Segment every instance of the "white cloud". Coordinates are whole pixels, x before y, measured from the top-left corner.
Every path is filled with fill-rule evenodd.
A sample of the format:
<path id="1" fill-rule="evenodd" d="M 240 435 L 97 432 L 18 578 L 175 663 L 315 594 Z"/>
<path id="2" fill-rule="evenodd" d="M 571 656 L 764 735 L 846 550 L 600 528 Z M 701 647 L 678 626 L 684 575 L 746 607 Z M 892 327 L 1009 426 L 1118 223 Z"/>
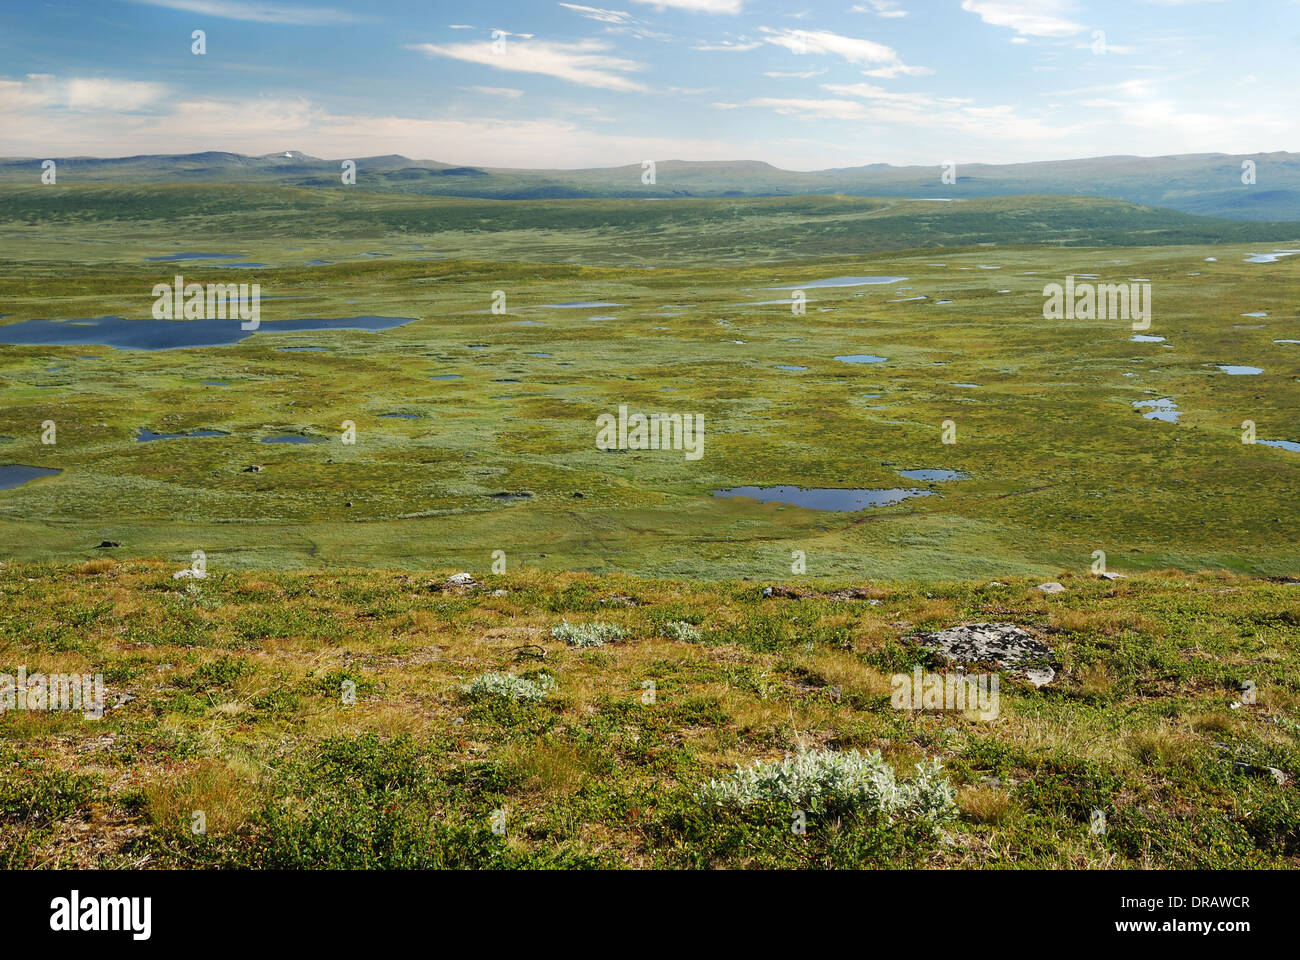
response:
<path id="1" fill-rule="evenodd" d="M 87 111 L 106 110 L 130 112 L 142 110 L 160 102 L 167 93 L 167 87 L 159 83 L 98 78 L 72 78 L 61 80 L 51 74 L 28 74 L 26 81 L 0 80 L 0 115 L 14 111 L 37 110 L 52 115 L 51 111 Z M 16 129 L 5 124 L 7 132 Z"/>
<path id="2" fill-rule="evenodd" d="M 743 11 L 744 0 L 632 0 L 635 2 L 653 6 L 661 10 L 665 8 L 674 8 L 694 12 L 722 14 L 738 14 Z"/>
<path id="3" fill-rule="evenodd" d="M 906 66 L 893 48 L 870 40 L 844 36 L 827 31 L 762 27 L 768 43 L 784 47 L 797 54 L 836 55 L 851 63 L 876 67 L 865 72 L 870 76 L 891 77 L 899 74 L 914 75 L 925 75 L 933 72 L 928 68 Z"/>
<path id="4" fill-rule="evenodd" d="M 626 12 L 610 10 L 562 2 L 558 4 L 575 12 L 584 17 L 601 22 L 615 24 L 626 24 L 632 22 L 631 16 Z"/>
<path id="5" fill-rule="evenodd" d="M 355 23 L 364 19 L 348 11 L 335 8 L 288 6 L 238 0 L 132 0 L 132 2 L 207 16 L 254 22 L 309 26 L 324 26 Z"/>
<path id="6" fill-rule="evenodd" d="M 797 72 L 792 72 L 770 71 L 764 72 L 764 76 L 775 79 L 809 79 L 827 73 L 826 69 Z"/>
<path id="7" fill-rule="evenodd" d="M 756 49 L 763 44 L 759 41 L 749 42 L 739 41 L 735 42 L 725 40 L 709 43 L 703 43 L 692 48 L 698 51 L 709 52 L 744 52 Z"/>
<path id="8" fill-rule="evenodd" d="M 896 0 L 867 0 L 862 4 L 856 4 L 851 8 L 853 12 L 866 13 L 872 13 L 883 18 L 901 18 L 907 16 L 907 11 L 901 8 L 901 4 Z"/>
<path id="9" fill-rule="evenodd" d="M 1073 13 L 1073 5 L 1066 0 L 963 0 L 961 9 L 977 14 L 987 23 L 991 25 L 1011 28 L 1021 35 L 1043 37 L 1064 37 L 1074 35 L 1086 29 L 1085 25 L 1067 18 Z"/>
<path id="10" fill-rule="evenodd" d="M 440 56 L 510 71 L 542 74 L 584 86 L 619 91 L 645 91 L 647 87 L 623 75 L 643 69 L 642 63 L 608 55 L 609 45 L 595 39 L 566 44 L 532 40 L 507 42 L 504 52 L 499 53 L 490 41 L 455 44 L 414 44 L 407 47 L 431 57 Z"/>
<path id="11" fill-rule="evenodd" d="M 472 86 L 465 88 L 486 95 L 503 97 L 513 99 L 519 98 L 523 95 L 524 91 L 516 88 L 483 86 Z"/>
<path id="12" fill-rule="evenodd" d="M 746 106 L 769 108 L 782 115 L 795 115 L 808 119 L 830 119 L 847 120 L 864 118 L 868 113 L 861 103 L 844 100 L 793 98 L 755 98 L 747 101 Z"/>

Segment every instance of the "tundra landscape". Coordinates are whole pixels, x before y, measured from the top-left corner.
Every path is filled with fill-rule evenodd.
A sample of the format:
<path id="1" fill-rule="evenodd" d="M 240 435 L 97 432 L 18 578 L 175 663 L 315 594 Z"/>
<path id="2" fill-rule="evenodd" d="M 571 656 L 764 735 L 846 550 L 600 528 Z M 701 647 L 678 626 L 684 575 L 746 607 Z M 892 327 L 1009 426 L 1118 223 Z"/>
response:
<path id="1" fill-rule="evenodd" d="M 0 867 L 27 870 L 515 868 L 1276 869 L 1300 866 L 1300 312 L 1300 153 L 1222 151 L 979 162 L 782 166 L 757 160 L 611 161 L 603 165 L 466 162 L 455 140 L 428 145 L 439 160 L 323 151 L 307 130 L 271 152 L 224 150 L 218 132 L 191 150 L 116 150 L 5 148 L 0 184 Z M 641 5 L 629 13 L 551 4 L 576 23 L 656 25 L 746 15 L 755 3 Z M 140 1 L 119 15 L 176 33 L 188 59 L 190 21 L 317 8 Z M 803 27 L 754 35 L 781 54 L 832 60 L 840 46 Z M 446 41 L 428 56 L 519 77 Z M 964 2 L 953 14 L 1002 31 L 1001 5 Z M 880 29 L 925 13 L 876 2 Z"/>

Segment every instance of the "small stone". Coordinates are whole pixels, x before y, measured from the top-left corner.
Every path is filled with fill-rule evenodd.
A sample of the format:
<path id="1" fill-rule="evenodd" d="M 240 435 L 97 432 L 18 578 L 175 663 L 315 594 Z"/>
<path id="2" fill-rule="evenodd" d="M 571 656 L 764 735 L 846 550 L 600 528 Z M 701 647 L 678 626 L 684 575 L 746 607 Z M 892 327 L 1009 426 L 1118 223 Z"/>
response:
<path id="1" fill-rule="evenodd" d="M 196 579 L 206 579 L 207 575 L 206 572 L 193 569 L 194 568 L 185 568 L 172 574 L 174 579 L 185 579 L 189 578 Z"/>
<path id="2" fill-rule="evenodd" d="M 1259 766 L 1239 761 L 1233 761 L 1233 767 L 1234 771 L 1250 777 L 1270 777 L 1279 785 L 1285 786 L 1288 781 L 1287 775 L 1279 768 L 1268 766 Z"/>
<path id="3" fill-rule="evenodd" d="M 450 576 L 444 582 L 443 587 L 455 589 L 471 589 L 481 586 L 468 572 L 461 572 Z"/>
<path id="4" fill-rule="evenodd" d="M 242 472 L 251 473 L 257 473 L 262 471 L 263 467 L 259 465 L 251 465 L 243 468 Z"/>
<path id="5" fill-rule="evenodd" d="M 98 543 L 97 548 L 113 548 L 120 547 L 121 543 L 118 541 L 110 540 L 103 540 L 99 545 Z"/>
<path id="6" fill-rule="evenodd" d="M 1054 594 L 1064 592 L 1066 588 L 1058 582 L 1049 582 L 1038 585 L 1036 588 L 1045 593 L 1050 594 Z"/>

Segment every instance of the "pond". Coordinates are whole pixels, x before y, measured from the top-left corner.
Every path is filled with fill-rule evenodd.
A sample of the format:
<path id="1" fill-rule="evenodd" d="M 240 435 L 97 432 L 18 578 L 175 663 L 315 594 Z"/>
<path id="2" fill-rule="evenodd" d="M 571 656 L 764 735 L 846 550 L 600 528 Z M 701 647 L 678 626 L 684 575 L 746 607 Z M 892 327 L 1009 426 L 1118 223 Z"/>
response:
<path id="1" fill-rule="evenodd" d="M 1252 366 L 1216 364 L 1216 366 L 1228 375 L 1239 376 L 1252 376 L 1261 374 L 1264 369 Z"/>
<path id="2" fill-rule="evenodd" d="M 919 469 L 915 470 L 904 470 L 898 471 L 902 477 L 919 481 L 932 483 L 968 479 L 968 475 L 959 471 L 943 469 Z"/>
<path id="3" fill-rule="evenodd" d="M 156 433 L 146 428 L 140 427 L 137 432 L 136 441 L 146 442 L 187 437 L 193 437 L 197 438 L 230 436 L 227 432 L 210 430 L 200 430 L 166 434 Z"/>
<path id="4" fill-rule="evenodd" d="M 307 436 L 302 434 L 280 434 L 261 438 L 259 442 L 266 444 L 317 444 L 326 442 L 324 438 Z"/>
<path id="5" fill-rule="evenodd" d="M 906 499 L 931 495 L 932 491 L 917 489 L 869 489 L 805 488 L 783 485 L 770 487 L 744 486 L 713 491 L 713 497 L 730 498 L 747 498 L 767 502 L 775 502 L 817 510 L 839 512 L 853 512 L 873 507 L 893 505 Z"/>
<path id="6" fill-rule="evenodd" d="M 0 464 L 0 490 L 12 489 L 38 478 L 56 475 L 63 471 L 56 469 L 10 464 Z"/>
<path id="7" fill-rule="evenodd" d="M 788 290 L 803 289 L 851 287 L 866 285 L 890 284 L 907 280 L 905 276 L 844 276 L 812 281 L 790 285 L 769 287 L 768 289 Z"/>
<path id="8" fill-rule="evenodd" d="M 1156 420 L 1164 422 L 1177 423 L 1181 413 L 1178 409 L 1177 403 L 1168 398 L 1164 398 L 1157 400 L 1146 400 L 1133 402 L 1133 407 L 1138 409 L 1151 408 L 1148 412 L 1143 413 L 1144 419 Z"/>
<path id="9" fill-rule="evenodd" d="M 304 318 L 265 323 L 256 331 L 244 331 L 237 319 L 172 320 L 128 319 L 118 316 L 105 316 L 77 320 L 35 319 L 0 327 L 0 343 L 15 345 L 105 345 L 121 349 L 136 349 L 149 351 L 233 345 L 259 333 L 353 330 L 376 332 L 398 327 L 414 322 L 415 318 L 364 316 L 336 318 Z"/>

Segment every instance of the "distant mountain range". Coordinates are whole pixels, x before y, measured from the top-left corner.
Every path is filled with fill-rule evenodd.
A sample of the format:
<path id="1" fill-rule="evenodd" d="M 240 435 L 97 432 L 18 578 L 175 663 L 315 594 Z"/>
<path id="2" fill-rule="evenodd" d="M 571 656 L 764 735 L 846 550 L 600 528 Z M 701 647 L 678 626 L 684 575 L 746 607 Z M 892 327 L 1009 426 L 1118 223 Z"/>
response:
<path id="1" fill-rule="evenodd" d="M 924 198 L 962 198 L 1041 194 L 1101 196 L 1196 214 L 1241 220 L 1300 221 L 1300 153 L 1278 152 L 1252 155 L 1194 154 L 1159 157 L 1122 156 L 998 165 L 957 164 L 955 182 L 943 183 L 940 166 L 896 166 L 882 164 L 808 172 L 786 171 L 760 161 L 660 161 L 655 164 L 653 183 L 643 183 L 643 164 L 572 170 L 518 169 L 455 165 L 394 155 L 356 158 L 357 188 L 421 194 L 506 199 L 650 197 L 753 197 L 816 194 Z M 340 187 L 341 160 L 325 160 L 290 150 L 258 157 L 222 152 L 113 158 L 73 157 L 56 159 L 59 182 L 212 183 L 261 183 L 305 187 Z M 0 182 L 39 182 L 42 158 L 0 159 Z M 1255 184 L 1242 183 L 1244 161 L 1255 163 Z"/>

